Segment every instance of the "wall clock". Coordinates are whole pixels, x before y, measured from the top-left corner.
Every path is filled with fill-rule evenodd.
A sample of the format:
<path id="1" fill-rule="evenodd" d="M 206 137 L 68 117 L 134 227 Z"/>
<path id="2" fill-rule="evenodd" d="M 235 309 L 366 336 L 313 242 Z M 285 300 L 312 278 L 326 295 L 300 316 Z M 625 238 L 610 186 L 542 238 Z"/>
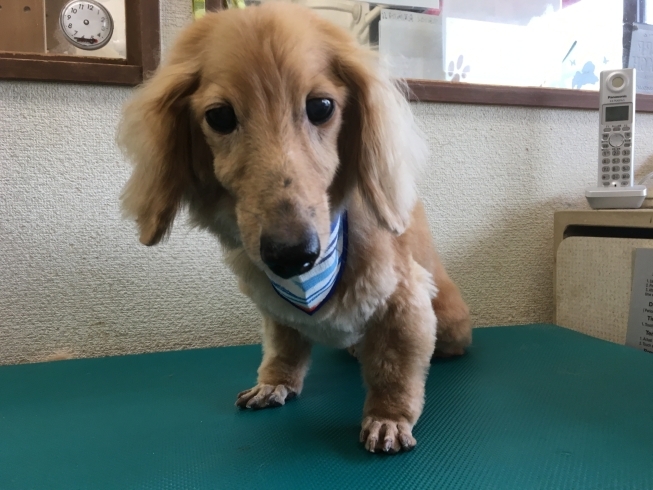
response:
<path id="1" fill-rule="evenodd" d="M 107 44 L 110 40 L 113 33 L 114 25 L 113 19 L 108 9 L 101 4 L 93 0 L 72 0 L 62 8 L 60 18 L 60 25 L 67 40 L 76 47 L 86 50 L 94 50 L 99 49 Z"/>

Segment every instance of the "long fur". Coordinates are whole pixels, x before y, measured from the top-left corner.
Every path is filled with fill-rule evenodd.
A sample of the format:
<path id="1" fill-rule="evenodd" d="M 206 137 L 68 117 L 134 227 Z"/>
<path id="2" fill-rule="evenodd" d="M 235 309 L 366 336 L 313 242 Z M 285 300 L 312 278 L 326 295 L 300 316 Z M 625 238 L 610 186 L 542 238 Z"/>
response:
<path id="1" fill-rule="evenodd" d="M 422 411 L 426 375 L 432 355 L 460 355 L 472 339 L 468 311 L 457 288 L 449 278 L 435 251 L 422 205 L 416 197 L 415 180 L 426 159 L 426 144 L 416 125 L 401 85 L 391 80 L 373 53 L 359 46 L 349 34 L 302 7 L 274 1 L 259 7 L 211 14 L 191 25 L 181 34 L 166 61 L 125 107 L 118 141 L 135 167 L 121 198 L 125 214 L 137 221 L 142 244 L 155 245 L 169 233 L 175 216 L 186 206 L 193 224 L 214 234 L 224 247 L 226 261 L 237 277 L 242 291 L 252 299 L 264 317 L 263 340 L 264 354 L 256 386 L 239 394 L 237 404 L 245 409 L 277 406 L 301 392 L 313 341 L 356 351 L 368 389 L 360 438 L 368 450 L 391 452 L 413 448 L 412 428 Z M 322 244 L 328 237 L 331 220 L 346 209 L 350 224 L 347 265 L 333 297 L 312 317 L 296 309 L 276 295 L 266 275 L 259 251 L 263 231 L 290 240 L 308 226 L 316 230 Z M 225 104 L 233 105 L 240 125 L 229 135 L 216 134 L 203 119 L 206 109 Z M 306 120 L 304 105 L 308 97 L 330 97 L 336 102 L 336 112 L 329 122 L 317 127 Z"/>

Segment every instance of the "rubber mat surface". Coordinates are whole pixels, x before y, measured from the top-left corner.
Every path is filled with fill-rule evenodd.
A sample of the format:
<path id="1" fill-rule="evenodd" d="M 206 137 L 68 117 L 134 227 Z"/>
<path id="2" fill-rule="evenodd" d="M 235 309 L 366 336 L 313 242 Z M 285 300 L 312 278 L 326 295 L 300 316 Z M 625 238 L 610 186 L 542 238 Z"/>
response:
<path id="1" fill-rule="evenodd" d="M 414 452 L 393 456 L 367 454 L 357 441 L 364 392 L 356 361 L 339 351 L 315 348 L 312 367 L 302 397 L 280 408 L 254 412 L 236 410 L 234 403 L 237 392 L 253 385 L 260 356 L 259 345 L 4 367 L 0 368 L 0 489 L 256 489 L 260 488 L 409 489 L 653 489 L 653 355 L 594 339 L 552 325 L 476 329 L 473 347 L 465 358 L 433 364 L 429 377 L 425 412 L 413 433 L 419 442 Z"/>

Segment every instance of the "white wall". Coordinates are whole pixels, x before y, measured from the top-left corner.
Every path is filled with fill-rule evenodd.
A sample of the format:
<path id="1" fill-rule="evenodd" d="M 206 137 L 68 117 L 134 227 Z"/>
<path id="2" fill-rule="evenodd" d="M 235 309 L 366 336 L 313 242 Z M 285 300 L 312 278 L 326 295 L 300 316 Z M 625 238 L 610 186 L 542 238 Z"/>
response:
<path id="1" fill-rule="evenodd" d="M 0 363 L 36 361 L 59 356 L 89 356 L 253 342 L 258 340 L 259 319 L 255 310 L 237 290 L 231 274 L 222 266 L 218 245 L 211 236 L 188 230 L 181 219 L 166 245 L 148 249 L 138 243 L 133 224 L 119 218 L 118 196 L 130 170 L 113 143 L 120 107 L 131 91 L 125 88 L 0 81 Z M 596 112 L 439 104 L 415 104 L 416 113 L 428 133 L 434 156 L 420 186 L 443 258 L 471 306 L 476 326 L 551 321 L 553 313 L 552 278 L 552 211 L 584 205 L 583 188 L 594 183 Z M 162 0 L 163 41 L 166 46 L 189 19 L 188 0 Z M 639 115 L 637 172 L 653 171 L 653 115 Z"/>

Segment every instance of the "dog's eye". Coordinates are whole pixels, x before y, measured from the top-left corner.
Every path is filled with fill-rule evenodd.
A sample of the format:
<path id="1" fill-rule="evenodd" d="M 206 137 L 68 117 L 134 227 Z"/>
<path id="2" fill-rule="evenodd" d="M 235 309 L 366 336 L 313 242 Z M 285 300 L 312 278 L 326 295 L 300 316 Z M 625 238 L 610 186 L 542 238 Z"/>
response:
<path id="1" fill-rule="evenodd" d="M 238 122 L 235 112 L 232 106 L 228 105 L 225 105 L 210 109 L 205 113 L 205 117 L 208 124 L 213 130 L 222 134 L 228 134 L 232 132 L 236 129 Z"/>
<path id="2" fill-rule="evenodd" d="M 306 105 L 306 113 L 309 120 L 315 125 L 319 125 L 328 121 L 334 113 L 335 105 L 333 100 L 326 98 L 315 98 L 307 100 Z"/>

